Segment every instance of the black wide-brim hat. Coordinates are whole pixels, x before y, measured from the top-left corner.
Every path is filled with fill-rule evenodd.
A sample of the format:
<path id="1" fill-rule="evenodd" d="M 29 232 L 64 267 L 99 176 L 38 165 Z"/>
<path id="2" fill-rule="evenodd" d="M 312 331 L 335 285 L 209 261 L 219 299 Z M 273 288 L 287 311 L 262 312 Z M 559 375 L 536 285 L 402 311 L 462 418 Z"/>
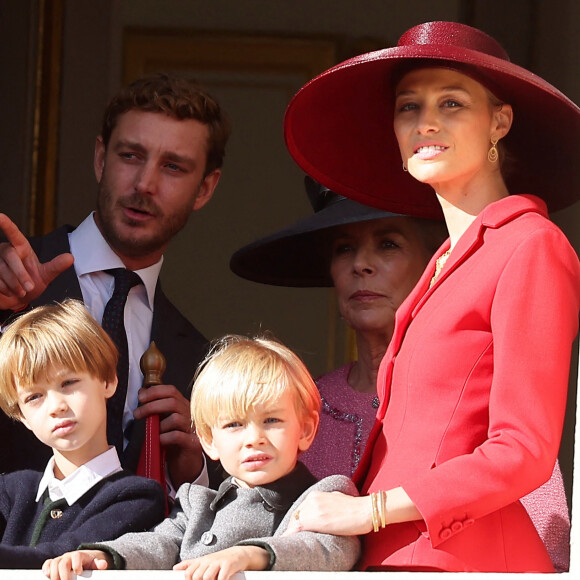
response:
<path id="1" fill-rule="evenodd" d="M 448 67 L 472 76 L 513 109 L 514 119 L 510 132 L 502 141 L 516 163 L 505 179 L 509 192 L 534 194 L 547 201 L 549 212 L 563 209 L 580 199 L 580 108 L 552 85 L 533 73 L 511 62 L 502 47 L 492 38 L 477 29 L 454 22 L 430 22 L 411 28 L 401 38 L 397 46 L 357 56 L 330 69 L 310 81 L 294 96 L 287 109 L 284 122 L 285 139 L 289 152 L 304 172 L 335 192 L 365 204 L 400 213 L 439 218 L 441 210 L 431 187 L 416 180 L 402 169 L 402 161 L 393 128 L 394 98 L 395 83 L 406 68 L 418 65 Z"/>
<path id="2" fill-rule="evenodd" d="M 336 194 L 306 176 L 305 183 L 308 196 L 315 213 L 285 228 L 251 243 L 236 251 L 231 257 L 230 267 L 233 272 L 243 278 L 253 281 L 266 284 L 291 287 L 329 287 L 334 286 L 329 271 L 330 260 L 328 242 L 331 228 L 347 224 L 392 217 L 402 217 L 397 214 L 366 206 Z"/>

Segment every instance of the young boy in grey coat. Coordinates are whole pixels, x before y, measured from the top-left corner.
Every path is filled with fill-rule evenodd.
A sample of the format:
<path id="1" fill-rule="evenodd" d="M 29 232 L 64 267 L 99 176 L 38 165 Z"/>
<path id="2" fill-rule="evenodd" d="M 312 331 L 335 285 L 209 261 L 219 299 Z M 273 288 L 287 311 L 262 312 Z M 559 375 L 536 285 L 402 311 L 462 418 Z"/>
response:
<path id="1" fill-rule="evenodd" d="M 191 402 L 192 416 L 197 434 L 206 453 L 214 460 L 220 460 L 225 471 L 230 474 L 217 491 L 186 483 L 179 490 L 171 515 L 149 532 L 127 534 L 114 541 L 84 546 L 79 550 L 45 562 L 43 572 L 53 580 L 66 580 L 86 569 L 164 569 L 185 570 L 185 578 L 228 578 L 241 570 L 350 570 L 357 561 L 360 549 L 358 538 L 306 532 L 284 535 L 291 518 L 299 518 L 299 505 L 311 490 L 337 491 L 356 496 L 357 490 L 350 480 L 343 476 L 331 476 L 318 482 L 296 458 L 310 446 L 316 434 L 319 419 L 320 399 L 317 388 L 304 365 L 296 355 L 279 343 L 269 339 L 226 336 L 217 344 L 201 366 L 194 385 Z"/>

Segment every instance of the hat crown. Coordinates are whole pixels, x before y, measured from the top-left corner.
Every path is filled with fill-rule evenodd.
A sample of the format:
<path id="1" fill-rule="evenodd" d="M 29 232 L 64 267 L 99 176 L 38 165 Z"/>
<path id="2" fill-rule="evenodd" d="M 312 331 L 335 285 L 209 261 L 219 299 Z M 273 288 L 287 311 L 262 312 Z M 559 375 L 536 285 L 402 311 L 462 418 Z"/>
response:
<path id="1" fill-rule="evenodd" d="M 398 47 L 418 45 L 441 45 L 446 47 L 453 46 L 483 53 L 506 61 L 510 61 L 508 54 L 496 40 L 478 29 L 456 22 L 435 21 L 421 24 L 413 27 L 404 33 L 399 40 Z"/>
<path id="2" fill-rule="evenodd" d="M 338 202 L 346 199 L 346 198 L 337 194 L 313 179 L 309 176 L 305 176 L 304 183 L 305 181 L 306 192 L 314 212 L 317 213 Z"/>

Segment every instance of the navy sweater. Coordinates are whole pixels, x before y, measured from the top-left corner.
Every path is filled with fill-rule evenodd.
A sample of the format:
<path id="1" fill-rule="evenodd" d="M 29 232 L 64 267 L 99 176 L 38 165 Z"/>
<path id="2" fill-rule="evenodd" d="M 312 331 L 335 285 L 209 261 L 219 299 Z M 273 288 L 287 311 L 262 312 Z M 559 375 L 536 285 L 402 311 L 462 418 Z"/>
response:
<path id="1" fill-rule="evenodd" d="M 46 496 L 37 503 L 35 499 L 42 476 L 41 472 L 26 470 L 0 476 L 0 568 L 19 569 L 39 569 L 45 560 L 75 549 L 82 543 L 112 540 L 125 533 L 148 530 L 164 518 L 164 498 L 161 486 L 155 481 L 135 476 L 125 471 L 114 474 L 95 485 L 70 507 L 64 499 L 53 502 Z"/>

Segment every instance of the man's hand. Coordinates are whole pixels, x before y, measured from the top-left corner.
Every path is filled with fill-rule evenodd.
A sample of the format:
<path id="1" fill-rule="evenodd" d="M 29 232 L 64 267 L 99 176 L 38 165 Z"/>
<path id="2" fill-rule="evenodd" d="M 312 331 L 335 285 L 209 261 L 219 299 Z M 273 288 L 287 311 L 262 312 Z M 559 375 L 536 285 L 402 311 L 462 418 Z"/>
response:
<path id="1" fill-rule="evenodd" d="M 80 550 L 66 553 L 56 558 L 46 560 L 42 567 L 43 574 L 52 580 L 72 580 L 72 573 L 78 576 L 85 570 L 105 570 L 111 565 L 110 556 L 104 552 L 97 550 Z"/>
<path id="2" fill-rule="evenodd" d="M 185 570 L 185 580 L 227 580 L 238 572 L 249 570 L 265 570 L 269 562 L 269 556 L 266 550 L 257 546 L 235 546 L 194 559 L 185 560 L 174 566 L 172 570 Z"/>
<path id="3" fill-rule="evenodd" d="M 74 260 L 72 254 L 68 253 L 61 254 L 48 262 L 41 264 L 27 239 L 13 222 L 4 214 L 0 214 L 0 228 L 8 241 L 0 244 L 0 310 L 18 310 L 25 307 L 33 300 L 42 294 L 51 281 L 71 266 Z"/>
<path id="4" fill-rule="evenodd" d="M 140 405 L 134 412 L 135 419 L 141 419 L 156 414 L 160 415 L 160 443 L 166 450 L 167 465 L 171 482 L 176 489 L 185 482 L 193 482 L 200 474 L 204 464 L 201 446 L 197 437 L 193 432 L 192 428 L 189 402 L 174 385 L 155 385 L 139 390 L 139 399 Z"/>

